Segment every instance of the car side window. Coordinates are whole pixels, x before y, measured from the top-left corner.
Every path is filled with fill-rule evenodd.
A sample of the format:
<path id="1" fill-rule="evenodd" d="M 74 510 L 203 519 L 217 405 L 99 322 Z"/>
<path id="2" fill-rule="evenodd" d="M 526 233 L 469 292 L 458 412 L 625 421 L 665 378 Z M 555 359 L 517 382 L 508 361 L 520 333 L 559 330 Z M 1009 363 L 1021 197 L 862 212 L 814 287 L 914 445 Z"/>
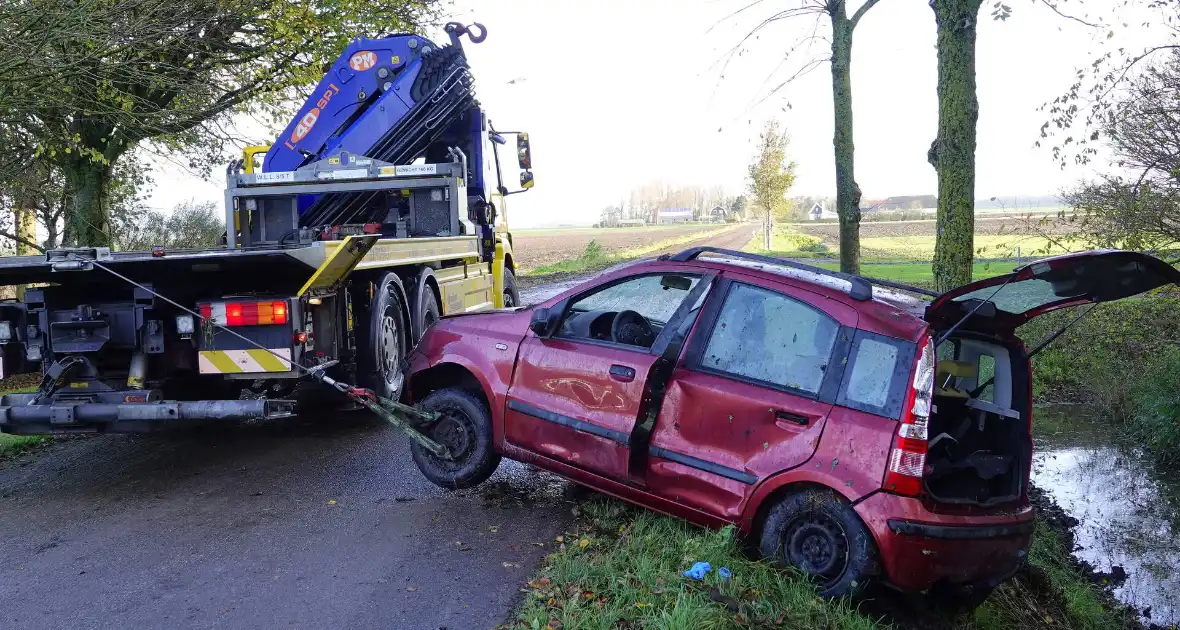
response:
<path id="1" fill-rule="evenodd" d="M 815 308 L 776 292 L 736 282 L 725 299 L 700 361 L 701 368 L 818 395 L 840 327 L 835 320 Z"/>
<path id="2" fill-rule="evenodd" d="M 650 348 L 664 327 L 700 280 L 698 276 L 675 273 L 658 273 L 639 276 L 615 283 L 580 297 L 570 305 L 556 335 L 560 337 L 588 339 L 646 348 Z"/>

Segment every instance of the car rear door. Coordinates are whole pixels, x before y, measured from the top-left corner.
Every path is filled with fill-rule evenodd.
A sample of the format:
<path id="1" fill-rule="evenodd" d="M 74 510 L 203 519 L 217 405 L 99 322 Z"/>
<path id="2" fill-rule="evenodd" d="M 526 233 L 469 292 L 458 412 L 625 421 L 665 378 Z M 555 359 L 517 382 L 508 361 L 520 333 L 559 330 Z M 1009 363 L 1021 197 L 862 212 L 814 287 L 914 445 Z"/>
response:
<path id="1" fill-rule="evenodd" d="M 645 482 L 651 490 L 684 504 L 729 520 L 738 518 L 744 501 L 760 479 L 805 463 L 814 453 L 837 394 L 857 317 L 855 309 L 812 292 L 785 284 L 771 284 L 738 273 L 726 272 L 690 337 L 684 358 L 673 371 L 651 441 Z"/>
<path id="2" fill-rule="evenodd" d="M 1041 260 L 1016 269 L 1012 273 L 971 283 L 944 293 L 933 301 L 926 309 L 926 318 L 936 330 L 945 330 L 957 324 L 961 329 L 996 334 L 1008 334 L 1038 315 L 1063 308 L 1085 304 L 1114 301 L 1152 290 L 1169 283 L 1180 284 L 1180 271 L 1161 260 L 1142 253 L 1116 250 L 1099 250 L 1064 255 Z"/>
<path id="3" fill-rule="evenodd" d="M 530 331 L 522 342 L 511 387 L 508 392 L 505 419 L 505 439 L 511 444 L 576 467 L 618 479 L 628 477 L 628 441 L 640 410 L 646 379 L 678 321 L 688 316 L 687 301 L 700 302 L 711 283 L 709 274 L 650 271 L 611 279 L 552 307 L 562 310 L 562 319 L 554 336 L 545 339 Z M 654 325 L 652 341 L 645 346 L 621 343 L 612 338 L 603 338 L 604 322 L 619 310 L 635 310 Z M 683 288 L 666 287 L 669 278 L 682 278 L 686 284 Z"/>

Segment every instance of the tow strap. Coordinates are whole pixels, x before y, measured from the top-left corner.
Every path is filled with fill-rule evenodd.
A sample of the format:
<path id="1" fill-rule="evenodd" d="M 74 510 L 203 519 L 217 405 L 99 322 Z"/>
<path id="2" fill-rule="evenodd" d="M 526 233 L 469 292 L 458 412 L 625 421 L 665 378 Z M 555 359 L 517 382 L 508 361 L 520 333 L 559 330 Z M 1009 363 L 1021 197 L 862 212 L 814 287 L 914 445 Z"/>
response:
<path id="1" fill-rule="evenodd" d="M 428 425 L 438 421 L 439 414 L 420 410 L 393 400 L 378 396 L 370 390 L 345 383 L 327 376 L 326 370 L 339 362 L 334 360 L 309 368 L 290 361 L 291 366 L 323 384 L 340 392 L 356 403 L 363 406 L 370 411 L 404 433 L 435 456 L 444 460 L 452 460 L 453 456 L 447 447 L 431 439 L 417 429 L 418 426 Z M 133 286 L 148 293 L 197 318 L 203 327 L 215 327 L 254 347 L 264 351 L 286 362 L 287 358 L 233 330 L 182 305 L 150 288 L 131 279 L 92 258 L 87 257 L 73 260 L 82 264 L 72 269 L 84 269 L 86 265 L 92 265 Z M 73 258 L 72 252 L 67 258 Z"/>

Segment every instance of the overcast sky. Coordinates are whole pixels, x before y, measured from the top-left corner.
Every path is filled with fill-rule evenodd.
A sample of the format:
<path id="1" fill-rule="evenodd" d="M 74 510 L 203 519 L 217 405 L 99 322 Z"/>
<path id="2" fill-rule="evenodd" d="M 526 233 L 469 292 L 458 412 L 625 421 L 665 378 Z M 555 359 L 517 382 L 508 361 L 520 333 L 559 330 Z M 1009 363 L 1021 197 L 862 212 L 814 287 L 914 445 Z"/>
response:
<path id="1" fill-rule="evenodd" d="M 834 195 L 830 70 L 826 63 L 764 100 L 767 92 L 812 58 L 826 56 L 828 44 L 823 40 L 783 61 L 784 54 L 814 23 L 807 17 L 769 26 L 721 71 L 727 54 L 758 21 L 797 1 L 765 2 L 735 18 L 721 19 L 749 0 L 611 0 L 554 2 L 550 0 L 460 0 L 454 13 L 465 22 L 481 21 L 490 32 L 484 44 L 465 46 L 476 78 L 477 94 L 497 127 L 530 131 L 536 188 L 509 200 L 510 224 L 518 228 L 541 224 L 594 222 L 603 206 L 619 202 L 631 188 L 651 179 L 683 184 L 721 185 L 740 193 L 762 122 L 777 117 L 792 137 L 791 155 L 800 165 L 793 194 Z M 1060 170 L 1047 148 L 1033 147 L 1046 116 L 1039 108 L 1064 90 L 1094 51 L 1103 51 L 1124 40 L 1142 42 L 1143 34 L 1124 28 L 1108 43 L 1105 33 L 1058 16 L 1040 4 L 1018 1 L 1008 22 L 993 22 L 986 6 L 980 20 L 977 73 L 980 102 L 977 197 L 1052 194 L 1089 173 L 1079 169 Z M 925 157 L 937 125 L 935 29 L 933 14 L 925 0 L 881 0 L 856 29 L 852 68 L 857 179 L 866 198 L 936 193 L 936 177 Z M 205 182 L 167 164 L 160 166 L 149 205 L 165 210 L 186 199 L 221 201 L 224 182 L 219 174 Z"/>

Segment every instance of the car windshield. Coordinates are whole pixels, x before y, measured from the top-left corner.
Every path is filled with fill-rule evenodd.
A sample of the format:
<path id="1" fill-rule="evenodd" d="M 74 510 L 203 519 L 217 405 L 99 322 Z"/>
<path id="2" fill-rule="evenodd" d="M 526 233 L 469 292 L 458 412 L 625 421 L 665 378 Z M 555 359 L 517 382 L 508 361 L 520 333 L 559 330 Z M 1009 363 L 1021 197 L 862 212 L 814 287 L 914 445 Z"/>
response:
<path id="1" fill-rule="evenodd" d="M 1016 314 L 1023 313 L 1044 305 L 1064 299 L 1084 296 L 1087 290 L 1076 284 L 1053 283 L 1039 278 L 1033 278 L 1027 280 L 1012 282 L 997 291 L 998 286 L 987 286 L 964 294 L 953 299 L 956 302 L 991 299 L 998 310 Z"/>

